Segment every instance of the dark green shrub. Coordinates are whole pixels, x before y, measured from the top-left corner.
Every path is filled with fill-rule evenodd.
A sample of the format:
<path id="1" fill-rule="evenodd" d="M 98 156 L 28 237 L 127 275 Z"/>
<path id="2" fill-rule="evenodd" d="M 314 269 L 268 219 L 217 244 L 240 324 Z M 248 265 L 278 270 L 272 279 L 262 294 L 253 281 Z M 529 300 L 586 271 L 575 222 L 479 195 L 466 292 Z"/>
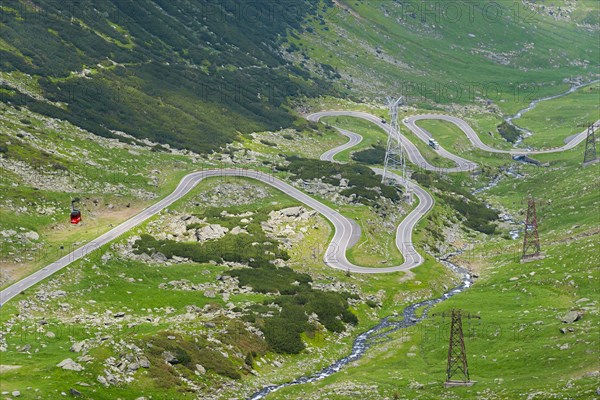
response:
<path id="1" fill-rule="evenodd" d="M 374 147 L 357 152 L 352 154 L 352 159 L 358 162 L 361 162 L 366 164 L 375 165 L 379 165 L 384 163 L 385 156 L 386 152 L 385 148 L 381 146 L 374 146 Z"/>
<path id="2" fill-rule="evenodd" d="M 502 137 L 506 140 L 511 143 L 515 143 L 519 138 L 520 137 L 520 133 L 514 126 L 510 124 L 505 121 L 500 124 L 497 128 L 498 131 Z"/>
<path id="3" fill-rule="evenodd" d="M 265 140 L 260 140 L 261 143 L 268 146 L 272 147 L 276 147 L 277 145 L 277 144 L 271 141 Z"/>

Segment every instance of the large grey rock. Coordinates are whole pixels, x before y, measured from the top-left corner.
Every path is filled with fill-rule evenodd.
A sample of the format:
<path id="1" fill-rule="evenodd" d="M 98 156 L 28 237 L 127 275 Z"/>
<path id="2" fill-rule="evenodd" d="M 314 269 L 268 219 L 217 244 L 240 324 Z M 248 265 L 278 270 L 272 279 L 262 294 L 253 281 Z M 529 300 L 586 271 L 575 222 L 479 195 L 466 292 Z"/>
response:
<path id="1" fill-rule="evenodd" d="M 24 234 L 25 238 L 26 238 L 31 241 L 35 241 L 39 240 L 40 237 L 38 233 L 33 231 L 29 231 Z"/>
<path id="2" fill-rule="evenodd" d="M 85 341 L 79 341 L 81 342 L 76 342 L 71 346 L 70 351 L 73 352 L 80 352 L 85 349 Z"/>
<path id="3" fill-rule="evenodd" d="M 56 366 L 66 370 L 81 371 L 84 369 L 81 365 L 69 358 L 67 358 L 59 363 L 58 365 Z"/>
<path id="4" fill-rule="evenodd" d="M 178 364 L 180 363 L 180 359 L 179 361 L 171 352 L 167 351 L 164 351 L 162 355 L 166 362 L 173 365 Z"/>
<path id="5" fill-rule="evenodd" d="M 304 208 L 300 206 L 295 206 L 297 207 L 291 207 L 281 210 L 282 214 L 287 217 L 298 217 L 303 214 Z"/>
<path id="6" fill-rule="evenodd" d="M 196 237 L 198 241 L 204 241 L 214 239 L 219 239 L 226 235 L 227 232 L 229 232 L 229 229 L 221 226 L 217 224 L 213 224 L 200 228 L 196 230 Z"/>
<path id="7" fill-rule="evenodd" d="M 154 252 L 151 257 L 153 261 L 160 262 L 165 262 L 168 260 L 166 256 L 163 253 L 159 252 Z"/>
<path id="8" fill-rule="evenodd" d="M 572 323 L 581 319 L 583 315 L 584 314 L 578 311 L 569 311 L 568 313 L 564 315 L 561 319 L 562 322 L 567 323 Z"/>
<path id="9" fill-rule="evenodd" d="M 248 234 L 248 232 L 244 229 L 238 226 L 236 226 L 231 230 L 231 234 L 235 235 L 244 234 Z"/>
<path id="10" fill-rule="evenodd" d="M 148 359 L 145 357 L 140 357 L 139 361 L 139 365 L 143 368 L 148 368 L 150 367 L 150 363 Z"/>
<path id="11" fill-rule="evenodd" d="M 21 352 L 27 352 L 31 349 L 31 345 L 29 344 L 25 344 L 25 345 L 19 348 L 18 351 Z"/>

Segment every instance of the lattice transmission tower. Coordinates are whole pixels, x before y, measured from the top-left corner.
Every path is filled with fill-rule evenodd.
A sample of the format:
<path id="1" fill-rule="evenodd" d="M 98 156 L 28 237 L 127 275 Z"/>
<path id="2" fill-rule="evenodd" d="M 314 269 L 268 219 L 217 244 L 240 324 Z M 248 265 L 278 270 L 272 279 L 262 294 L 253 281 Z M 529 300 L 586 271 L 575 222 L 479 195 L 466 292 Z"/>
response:
<path id="1" fill-rule="evenodd" d="M 406 188 L 406 192 L 408 196 L 408 201 L 412 203 L 412 192 L 407 179 L 406 168 L 405 150 L 401 141 L 398 120 L 398 108 L 403 102 L 403 96 L 396 99 L 388 97 L 389 118 L 390 116 L 387 148 L 384 163 L 384 169 L 382 179 L 382 183 L 387 182 L 397 186 L 397 180 L 389 176 L 392 170 L 401 172 L 401 178 L 402 182 Z"/>
<path id="2" fill-rule="evenodd" d="M 585 166 L 598 161 L 596 150 L 595 135 L 595 125 L 593 122 L 588 128 L 585 151 L 584 155 L 583 166 Z"/>
<path id="3" fill-rule="evenodd" d="M 459 309 L 452 309 L 450 313 L 451 320 L 446 376 L 445 387 L 460 386 L 470 386 L 474 383 L 470 379 L 462 326 L 463 312 Z M 479 316 L 468 313 L 463 316 L 470 319 L 473 318 L 481 319 Z M 437 315 L 446 316 L 449 314 L 445 312 Z"/>
<path id="4" fill-rule="evenodd" d="M 538 223 L 535 199 L 533 197 L 529 197 L 528 202 L 528 206 L 525 223 L 522 259 L 523 260 L 541 257 L 541 250 L 538 232 Z"/>

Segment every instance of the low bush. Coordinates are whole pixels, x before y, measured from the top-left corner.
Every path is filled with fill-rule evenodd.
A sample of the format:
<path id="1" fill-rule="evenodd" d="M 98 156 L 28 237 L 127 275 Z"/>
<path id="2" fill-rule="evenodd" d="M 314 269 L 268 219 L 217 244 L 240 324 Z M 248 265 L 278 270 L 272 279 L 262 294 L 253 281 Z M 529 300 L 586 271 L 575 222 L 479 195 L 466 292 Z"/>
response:
<path id="1" fill-rule="evenodd" d="M 381 146 L 374 146 L 374 147 L 357 152 L 352 154 L 352 159 L 358 162 L 361 162 L 366 164 L 375 165 L 379 165 L 384 163 L 385 156 L 386 152 L 385 148 Z"/>
<path id="2" fill-rule="evenodd" d="M 520 132 L 512 125 L 506 122 L 504 122 L 498 126 L 497 129 L 500 135 L 507 141 L 511 143 L 515 143 L 519 138 L 520 136 Z"/>
<path id="3" fill-rule="evenodd" d="M 276 147 L 277 145 L 277 144 L 271 141 L 265 140 L 260 140 L 261 143 L 268 146 L 272 147 Z"/>
<path id="4" fill-rule="evenodd" d="M 338 164 L 320 160 L 306 159 L 293 156 L 288 158 L 289 165 L 284 167 L 279 167 L 279 169 L 292 173 L 295 179 L 311 180 L 314 179 L 321 179 L 325 182 L 334 185 L 339 185 L 340 178 L 347 179 L 351 187 L 345 190 L 343 194 L 348 195 L 355 194 L 363 204 L 369 204 L 380 196 L 388 198 L 394 201 L 399 200 L 400 196 L 396 188 L 381 183 L 381 177 L 375 174 L 370 168 L 363 165 L 355 164 Z"/>
<path id="5" fill-rule="evenodd" d="M 347 299 L 352 296 L 346 293 L 328 292 L 313 290 L 309 283 L 313 280 L 309 275 L 299 273 L 287 268 L 277 268 L 271 265 L 264 265 L 251 269 L 237 269 L 226 273 L 239 279 L 239 286 L 251 286 L 256 291 L 263 293 L 281 293 L 276 299 L 265 300 L 263 304 L 258 304 L 251 307 L 251 312 L 243 318 L 247 321 L 263 321 L 259 326 L 265 335 L 265 339 L 270 349 L 279 353 L 296 354 L 305 348 L 300 334 L 310 332 L 315 328 L 308 324 L 308 315 L 315 313 L 320 321 L 330 332 L 342 332 L 345 328 L 344 323 L 356 324 L 359 320 L 349 309 Z M 264 314 L 273 313 L 274 309 L 268 306 L 272 303 L 278 305 L 281 310 L 271 317 L 263 318 Z"/>
<path id="6" fill-rule="evenodd" d="M 487 234 L 494 234 L 496 231 L 496 225 L 492 223 L 498 219 L 498 215 L 494 210 L 490 209 L 480 200 L 464 189 L 453 185 L 441 177 L 434 175 L 431 171 L 425 172 L 417 172 L 413 173 L 412 178 L 425 187 L 438 189 L 442 194 L 438 195 L 444 202 L 464 217 L 464 224 L 471 229 Z M 444 194 L 446 193 L 455 193 L 454 195 Z"/>
<path id="7" fill-rule="evenodd" d="M 272 265 L 264 265 L 251 269 L 237 269 L 226 273 L 231 276 L 237 277 L 241 286 L 247 286 L 252 287 L 254 291 L 261 293 L 278 293 L 292 295 L 308 287 L 308 283 L 312 281 L 311 277 L 306 274 L 300 274 L 287 267 L 278 268 Z"/>
<path id="8" fill-rule="evenodd" d="M 272 241 L 263 241 L 258 245 L 254 245 L 256 238 L 251 235 L 233 235 L 229 234 L 218 240 L 204 242 L 202 244 L 190 242 L 178 242 L 171 240 L 158 240 L 150 235 L 143 234 L 139 240 L 134 243 L 134 254 L 140 254 L 145 253 L 149 255 L 159 252 L 163 254 L 168 258 L 175 256 L 183 257 L 199 263 L 205 263 L 211 261 L 221 262 L 221 260 L 233 262 L 245 263 L 267 261 L 272 259 L 279 258 L 286 260 L 289 259 L 289 255 L 284 250 L 280 250 L 278 244 Z"/>

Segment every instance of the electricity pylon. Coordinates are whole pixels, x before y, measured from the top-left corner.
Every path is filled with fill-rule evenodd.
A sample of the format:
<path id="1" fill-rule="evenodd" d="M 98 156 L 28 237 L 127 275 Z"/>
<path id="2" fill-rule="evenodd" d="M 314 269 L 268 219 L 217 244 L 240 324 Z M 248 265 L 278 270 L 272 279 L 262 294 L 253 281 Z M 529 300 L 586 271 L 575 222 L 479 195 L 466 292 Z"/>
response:
<path id="1" fill-rule="evenodd" d="M 529 197 L 528 202 L 528 206 L 525 223 L 522 259 L 529 259 L 541 257 L 541 251 L 538 232 L 538 226 L 535 200 L 533 197 Z"/>
<path id="2" fill-rule="evenodd" d="M 384 163 L 384 169 L 382 179 L 382 184 L 387 180 L 395 184 L 397 183 L 395 179 L 389 177 L 388 173 L 391 170 L 401 171 L 401 176 L 402 182 L 406 188 L 406 192 L 409 197 L 409 202 L 412 202 L 412 194 L 406 174 L 406 168 L 405 151 L 401 141 L 398 120 L 398 110 L 399 106 L 404 101 L 402 96 L 397 99 L 388 97 L 389 118 L 390 116 L 387 148 Z"/>
<path id="3" fill-rule="evenodd" d="M 470 386 L 474 383 L 470 379 L 462 326 L 462 320 L 463 314 L 461 310 L 457 309 L 452 309 L 450 313 L 451 321 L 447 363 L 445 387 L 460 386 Z M 480 319 L 479 316 L 468 313 L 464 317 L 471 319 L 474 318 Z M 437 315 L 445 316 L 449 314 L 445 313 L 432 315 Z"/>
<path id="4" fill-rule="evenodd" d="M 595 135 L 595 125 L 593 122 L 588 128 L 585 151 L 584 155 L 583 166 L 585 166 L 598 161 L 596 150 Z"/>

